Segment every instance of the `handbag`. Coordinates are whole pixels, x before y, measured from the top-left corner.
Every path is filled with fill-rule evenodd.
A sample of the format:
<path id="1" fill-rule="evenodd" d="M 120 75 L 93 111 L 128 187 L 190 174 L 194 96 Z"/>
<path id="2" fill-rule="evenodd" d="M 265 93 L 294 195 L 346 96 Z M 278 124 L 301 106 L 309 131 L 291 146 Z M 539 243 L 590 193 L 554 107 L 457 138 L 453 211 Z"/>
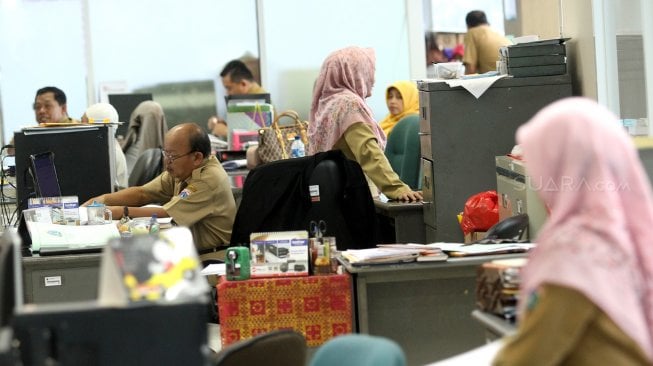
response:
<path id="1" fill-rule="evenodd" d="M 290 158 L 291 143 L 298 134 L 305 146 L 308 147 L 307 131 L 308 125 L 308 121 L 302 121 L 297 113 L 292 110 L 287 110 L 277 115 L 270 126 L 259 129 L 259 133 L 258 137 L 259 143 L 257 151 L 260 159 L 265 163 L 278 160 Z M 281 125 L 279 122 L 282 118 L 289 118 L 293 120 L 292 124 Z"/>

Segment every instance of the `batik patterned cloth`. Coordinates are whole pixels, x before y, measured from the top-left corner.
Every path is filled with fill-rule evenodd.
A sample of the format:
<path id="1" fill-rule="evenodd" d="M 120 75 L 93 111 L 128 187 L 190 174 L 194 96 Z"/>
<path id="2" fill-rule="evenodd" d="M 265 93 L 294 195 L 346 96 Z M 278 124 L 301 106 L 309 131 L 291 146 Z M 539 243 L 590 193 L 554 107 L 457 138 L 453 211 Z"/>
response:
<path id="1" fill-rule="evenodd" d="M 352 332 L 352 281 L 349 274 L 342 275 L 314 276 L 295 278 L 274 278 L 252 279 L 244 281 L 228 281 L 222 276 L 217 286 L 221 337 L 223 347 L 243 339 L 247 339 L 259 334 L 278 329 L 293 329 L 303 334 L 309 347 L 318 346 L 335 336 Z"/>

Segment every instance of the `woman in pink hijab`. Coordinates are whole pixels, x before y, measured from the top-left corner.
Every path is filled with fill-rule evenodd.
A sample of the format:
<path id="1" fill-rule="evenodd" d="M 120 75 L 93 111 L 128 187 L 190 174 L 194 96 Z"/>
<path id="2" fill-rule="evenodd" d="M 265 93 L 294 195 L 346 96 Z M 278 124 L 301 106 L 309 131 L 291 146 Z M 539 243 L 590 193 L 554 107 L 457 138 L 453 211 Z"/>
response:
<path id="1" fill-rule="evenodd" d="M 409 201 L 417 201 L 422 199 L 421 193 L 412 191 L 408 185 L 404 184 L 393 170 L 383 152 L 386 140 L 385 135 L 374 119 L 371 111 L 364 100 L 371 95 L 374 83 L 375 61 L 374 51 L 370 48 L 349 47 L 334 52 L 327 57 L 323 64 L 314 88 L 308 132 L 309 143 L 308 150 L 309 154 L 336 149 L 341 150 L 347 158 L 358 162 L 367 176 L 388 198 Z"/>
<path id="2" fill-rule="evenodd" d="M 509 339 L 494 361 L 495 365 L 636 365 L 653 363 L 653 200 L 649 182 L 632 141 L 609 110 L 588 99 L 576 97 L 558 101 L 545 108 L 517 131 L 517 140 L 521 147 L 532 186 L 537 190 L 550 211 L 550 216 L 536 239 L 537 245 L 522 273 L 520 304 L 520 322 L 517 334 Z"/>

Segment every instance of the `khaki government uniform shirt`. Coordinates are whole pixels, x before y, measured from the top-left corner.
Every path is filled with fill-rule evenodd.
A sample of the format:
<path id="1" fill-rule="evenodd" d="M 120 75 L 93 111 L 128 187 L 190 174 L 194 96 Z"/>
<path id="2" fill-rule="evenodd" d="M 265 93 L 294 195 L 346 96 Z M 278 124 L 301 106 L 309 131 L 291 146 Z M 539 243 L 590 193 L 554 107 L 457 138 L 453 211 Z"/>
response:
<path id="1" fill-rule="evenodd" d="M 496 70 L 496 63 L 499 59 L 499 47 L 510 45 L 511 43 L 507 38 L 491 29 L 488 25 L 479 25 L 468 30 L 464 37 L 464 49 L 463 62 L 472 65 L 476 65 L 478 74 Z"/>
<path id="2" fill-rule="evenodd" d="M 211 156 L 199 167 L 193 171 L 191 175 L 186 181 L 188 185 L 180 192 L 181 182 L 176 180 L 166 172 L 144 185 L 143 189 L 157 201 L 167 202 L 162 206 L 178 225 L 190 227 L 196 247 L 199 251 L 216 248 L 226 247 L 230 240 L 236 211 L 236 207 L 231 188 L 229 177 L 215 157 Z"/>
<path id="3" fill-rule="evenodd" d="M 360 122 L 350 126 L 332 148 L 341 150 L 348 159 L 356 161 L 361 165 L 363 171 L 368 179 L 373 183 L 371 189 L 376 189 L 377 186 L 389 199 L 394 199 L 404 192 L 412 191 L 410 187 L 402 182 L 399 177 L 393 170 L 391 166 L 380 147 L 374 134 L 371 129 L 367 124 Z M 379 196 L 375 192 L 371 192 L 373 197 Z"/>
<path id="4" fill-rule="evenodd" d="M 517 334 L 510 338 L 494 360 L 493 365 L 572 365 L 576 366 L 591 365 L 651 365 L 642 349 L 627 335 L 600 309 L 584 295 L 573 289 L 555 285 L 543 285 L 538 292 L 537 300 L 529 299 L 532 304 L 519 325 Z"/>

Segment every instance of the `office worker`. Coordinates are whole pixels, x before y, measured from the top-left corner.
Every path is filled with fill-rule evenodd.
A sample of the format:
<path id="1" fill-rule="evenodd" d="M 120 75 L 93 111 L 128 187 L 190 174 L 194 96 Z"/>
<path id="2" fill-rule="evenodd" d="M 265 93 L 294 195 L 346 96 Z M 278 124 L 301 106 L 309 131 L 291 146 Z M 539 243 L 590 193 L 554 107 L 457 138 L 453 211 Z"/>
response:
<path id="1" fill-rule="evenodd" d="M 177 225 L 190 227 L 201 260 L 219 258 L 224 253 L 217 253 L 229 243 L 236 210 L 229 178 L 215 156 L 210 155 L 210 144 L 208 136 L 199 125 L 192 123 L 185 123 L 173 127 L 165 136 L 163 153 L 165 166 L 165 172 L 144 185 L 132 187 L 116 192 L 102 195 L 88 200 L 85 205 L 94 201 L 106 204 L 111 209 L 114 219 L 123 217 L 125 213 L 132 217 L 150 217 L 155 213 L 160 217 L 172 217 Z M 141 207 L 152 203 L 162 203 L 163 207 Z"/>
<path id="2" fill-rule="evenodd" d="M 128 174 L 130 174 L 137 160 L 145 150 L 152 148 L 162 148 L 165 134 L 168 130 L 167 121 L 162 106 L 158 103 L 154 101 L 143 101 L 135 108 L 130 117 L 129 121 L 128 130 L 122 144 L 122 148 L 126 158 Z"/>
<path id="3" fill-rule="evenodd" d="M 517 140 L 521 147 L 530 181 L 550 210 L 550 216 L 536 238 L 537 246 L 523 271 L 519 306 L 520 321 L 517 334 L 507 342 L 494 361 L 495 365 L 649 365 L 653 362 L 653 226 L 653 199 L 649 182 L 631 139 L 619 125 L 617 117 L 605 108 L 588 99 L 576 97 L 556 102 L 542 110 L 517 132 Z"/>
<path id="4" fill-rule="evenodd" d="M 374 82 L 375 62 L 375 54 L 372 48 L 349 47 L 331 53 L 324 61 L 314 88 L 308 131 L 309 145 L 309 154 L 336 149 L 341 150 L 347 158 L 357 161 L 361 166 L 368 179 L 372 181 L 371 186 L 373 197 L 377 186 L 388 198 L 408 201 L 417 201 L 422 199 L 422 194 L 411 190 L 409 186 L 402 182 L 393 170 L 383 152 L 386 139 L 384 133 L 374 119 L 365 99 L 370 96 Z"/>
<path id="5" fill-rule="evenodd" d="M 67 99 L 65 93 L 59 88 L 52 86 L 48 86 L 37 90 L 33 106 L 36 121 L 40 124 L 45 123 L 78 123 L 80 122 L 68 116 L 67 107 Z"/>
<path id="6" fill-rule="evenodd" d="M 88 107 L 81 119 L 81 123 L 112 123 L 117 124 L 119 121 L 119 116 L 117 111 L 110 103 L 97 103 Z M 115 184 L 120 188 L 124 188 L 128 186 L 127 164 L 126 159 L 119 142 L 114 137 L 115 160 L 116 180 Z"/>
<path id="7" fill-rule="evenodd" d="M 499 59 L 499 48 L 513 43 L 502 35 L 491 29 L 484 12 L 480 10 L 470 11 L 466 16 L 467 31 L 464 37 L 464 49 L 463 60 L 466 74 L 483 73 L 496 70 L 496 63 Z"/>
<path id="8" fill-rule="evenodd" d="M 389 112 L 389 113 L 379 124 L 387 137 L 390 134 L 395 125 L 402 119 L 407 116 L 413 114 L 419 114 L 419 95 L 418 90 L 414 82 L 401 80 L 393 83 L 386 89 L 386 102 Z"/>
<path id="9" fill-rule="evenodd" d="M 227 95 L 258 94 L 266 93 L 266 90 L 259 85 L 254 78 L 253 74 L 244 62 L 239 60 L 232 60 L 226 64 L 220 73 L 221 80 Z M 207 122 L 207 126 L 210 132 L 215 136 L 227 138 L 228 128 L 226 122 L 222 119 L 216 116 L 211 116 Z"/>
<path id="10" fill-rule="evenodd" d="M 40 124 L 53 123 L 79 123 L 81 122 L 68 116 L 67 107 L 67 98 L 64 92 L 59 88 L 52 86 L 47 86 L 37 90 L 32 108 L 34 110 L 36 122 Z M 7 154 L 11 156 L 15 155 L 14 141 L 13 136 L 10 140 Z"/>

